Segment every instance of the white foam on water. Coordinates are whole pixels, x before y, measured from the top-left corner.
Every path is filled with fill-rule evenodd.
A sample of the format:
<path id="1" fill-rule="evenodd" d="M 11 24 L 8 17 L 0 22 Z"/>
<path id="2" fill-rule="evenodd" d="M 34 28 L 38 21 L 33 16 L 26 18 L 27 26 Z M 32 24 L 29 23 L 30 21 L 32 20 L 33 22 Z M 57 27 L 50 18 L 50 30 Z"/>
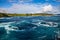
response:
<path id="1" fill-rule="evenodd" d="M 4 27 L 7 32 L 8 35 L 10 30 L 15 30 L 11 28 L 8 26 L 12 26 L 10 24 L 14 22 L 8 22 L 6 23 L 0 23 L 0 27 Z"/>
<path id="2" fill-rule="evenodd" d="M 40 24 L 43 22 L 37 22 L 39 23 L 34 23 L 39 26 L 40 26 L 40 25 L 48 27 L 58 27 L 58 23 L 54 22 L 45 22 L 45 24 Z"/>
<path id="3" fill-rule="evenodd" d="M 0 19 L 5 19 L 5 17 L 1 17 Z"/>
<path id="4" fill-rule="evenodd" d="M 12 19 L 12 17 L 1 17 L 0 19 Z"/>
<path id="5" fill-rule="evenodd" d="M 7 32 L 7 34 L 9 34 L 9 30 L 14 30 L 10 28 L 9 29 L 9 25 L 5 25 L 5 28 Z"/>
<path id="6" fill-rule="evenodd" d="M 0 27 L 4 27 L 7 32 L 8 35 L 10 32 L 10 31 L 26 31 L 24 29 L 20 30 L 17 28 L 19 27 L 11 26 L 10 24 L 15 22 L 9 22 L 7 23 L 0 23 Z"/>
<path id="7" fill-rule="evenodd" d="M 32 27 L 32 29 L 36 29 L 38 27 L 34 26 L 36 27 Z"/>
<path id="8" fill-rule="evenodd" d="M 55 31 L 53 32 L 57 33 L 58 38 L 60 38 L 60 31 Z"/>
<path id="9" fill-rule="evenodd" d="M 41 37 L 37 37 L 40 38 L 44 38 L 48 36 L 43 36 Z"/>

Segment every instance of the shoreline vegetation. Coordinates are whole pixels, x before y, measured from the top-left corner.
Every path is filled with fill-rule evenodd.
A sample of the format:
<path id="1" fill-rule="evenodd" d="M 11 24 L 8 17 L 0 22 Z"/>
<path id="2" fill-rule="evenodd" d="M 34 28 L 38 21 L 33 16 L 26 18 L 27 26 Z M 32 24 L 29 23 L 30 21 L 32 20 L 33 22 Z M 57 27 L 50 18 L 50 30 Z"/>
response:
<path id="1" fill-rule="evenodd" d="M 27 14 L 28 13 L 24 14 L 20 13 L 21 14 L 13 13 L 15 14 L 5 13 L 0 13 L 0 17 L 7 17 L 18 16 L 54 16 L 54 14 L 42 13 L 37 13 L 31 14 L 33 13 Z"/>

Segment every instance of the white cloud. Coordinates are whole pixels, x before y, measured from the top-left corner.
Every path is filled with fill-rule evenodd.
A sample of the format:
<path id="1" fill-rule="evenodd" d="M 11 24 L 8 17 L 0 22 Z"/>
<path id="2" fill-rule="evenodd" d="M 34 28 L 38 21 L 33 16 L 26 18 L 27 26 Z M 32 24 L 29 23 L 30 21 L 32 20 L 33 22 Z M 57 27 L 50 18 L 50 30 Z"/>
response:
<path id="1" fill-rule="evenodd" d="M 34 0 L 8 0 L 8 1 L 13 3 L 18 2 L 23 3 L 28 2 L 32 2 Z"/>
<path id="2" fill-rule="evenodd" d="M 34 0 L 18 0 L 21 1 L 26 2 L 30 2 Z"/>
<path id="3" fill-rule="evenodd" d="M 47 5 L 43 7 L 43 11 L 45 12 L 48 11 L 52 11 L 53 8 L 52 5 Z"/>
<path id="4" fill-rule="evenodd" d="M 14 5 L 9 8 L 4 8 L 6 9 L 3 8 L 5 10 L 8 12 L 13 13 L 36 13 L 37 11 L 41 11 L 41 8 L 38 8 L 39 5 L 31 4 L 32 5 L 28 4 L 12 4 Z M 2 9 L 2 8 L 1 8 L 1 9 Z"/>
<path id="5" fill-rule="evenodd" d="M 8 0 L 8 2 L 15 2 L 17 0 Z"/>
<path id="6" fill-rule="evenodd" d="M 57 12 L 58 13 L 59 12 L 60 13 L 58 9 L 55 9 L 52 5 L 48 4 L 50 5 L 44 4 L 16 4 L 14 3 L 11 7 L 7 8 L 0 8 L 0 9 L 4 10 L 8 13 L 41 13 L 48 12 L 53 13 Z"/>

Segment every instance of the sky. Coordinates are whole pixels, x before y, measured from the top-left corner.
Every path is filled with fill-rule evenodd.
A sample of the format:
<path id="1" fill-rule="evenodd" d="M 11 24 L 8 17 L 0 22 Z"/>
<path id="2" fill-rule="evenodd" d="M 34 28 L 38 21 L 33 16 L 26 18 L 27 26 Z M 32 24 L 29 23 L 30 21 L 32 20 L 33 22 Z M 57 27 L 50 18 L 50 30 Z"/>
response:
<path id="1" fill-rule="evenodd" d="M 0 0 L 0 12 L 9 13 L 49 13 L 56 14 L 60 14 L 60 0 Z"/>

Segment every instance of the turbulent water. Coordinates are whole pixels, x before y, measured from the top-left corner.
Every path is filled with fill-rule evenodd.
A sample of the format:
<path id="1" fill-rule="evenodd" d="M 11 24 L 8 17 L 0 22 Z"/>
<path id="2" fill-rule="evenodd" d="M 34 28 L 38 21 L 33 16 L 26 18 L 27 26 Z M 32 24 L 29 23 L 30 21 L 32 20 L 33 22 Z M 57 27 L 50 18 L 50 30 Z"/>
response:
<path id="1" fill-rule="evenodd" d="M 60 16 L 31 16 L 33 17 L 29 16 L 23 16 L 21 17 L 8 17 L 0 18 L 0 40 L 53 40 L 57 39 L 60 34 L 59 30 L 60 32 Z M 41 22 L 52 22 L 57 23 L 58 26 L 57 27 L 49 26 L 48 27 L 45 23 L 46 26 L 38 24 Z M 59 34 L 58 35 L 58 33 L 59 33 Z"/>

